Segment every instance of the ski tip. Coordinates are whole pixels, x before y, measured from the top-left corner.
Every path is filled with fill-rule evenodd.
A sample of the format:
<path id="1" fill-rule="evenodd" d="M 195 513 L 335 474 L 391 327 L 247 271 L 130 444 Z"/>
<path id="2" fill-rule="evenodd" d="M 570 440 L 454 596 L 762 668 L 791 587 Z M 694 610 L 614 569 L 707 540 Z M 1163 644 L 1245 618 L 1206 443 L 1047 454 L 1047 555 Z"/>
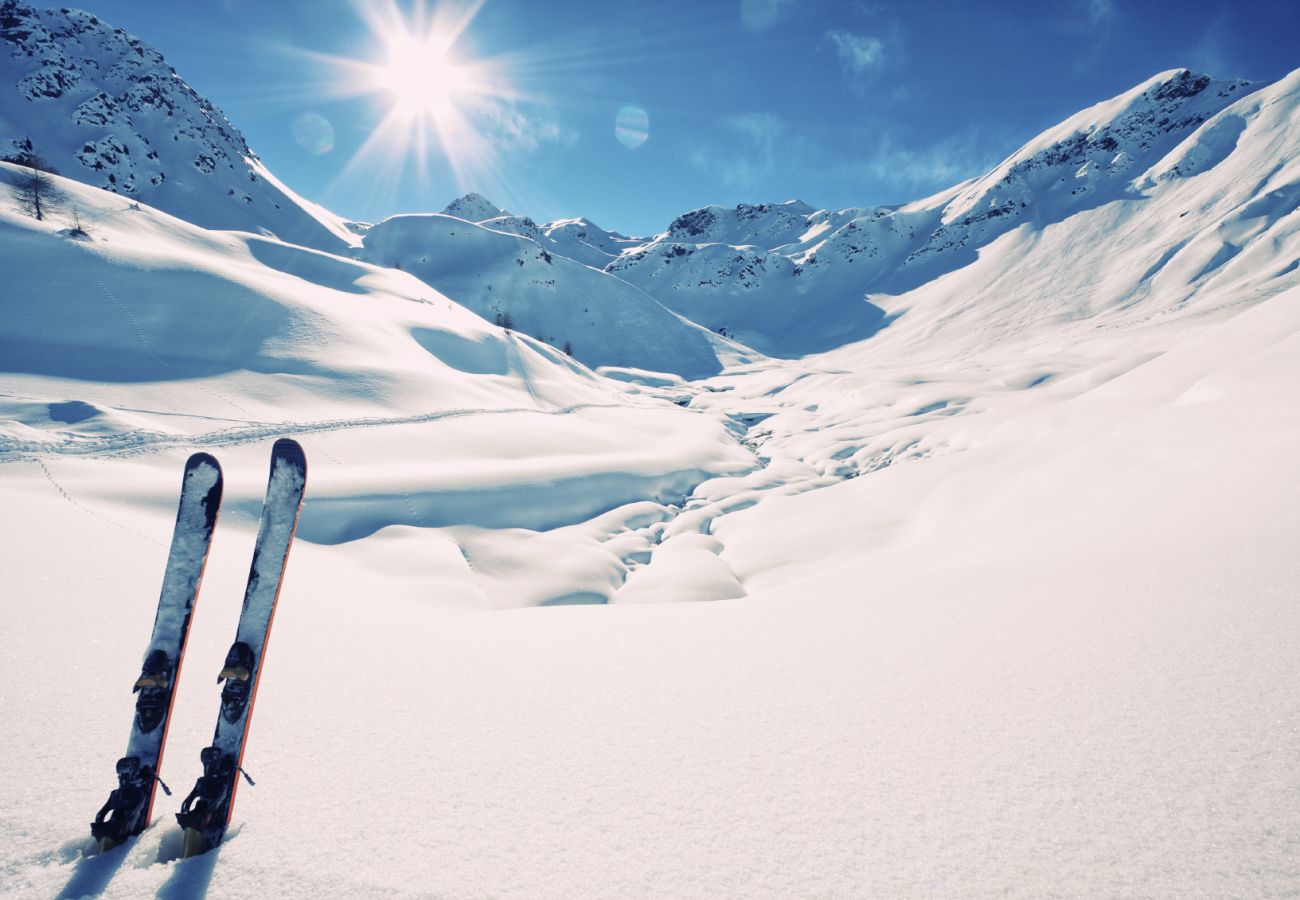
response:
<path id="1" fill-rule="evenodd" d="M 275 443 L 272 450 L 272 459 L 286 459 L 305 464 L 305 454 L 302 447 L 296 440 L 289 438 L 280 438 Z"/>
<path id="2" fill-rule="evenodd" d="M 204 465 L 210 466 L 217 471 L 219 481 L 222 475 L 222 470 L 219 461 L 211 455 L 205 452 L 197 452 L 188 457 L 185 467 L 185 472 L 188 473 Z"/>
<path id="3" fill-rule="evenodd" d="M 201 464 L 208 464 L 220 470 L 220 465 L 217 459 L 207 452 L 200 451 L 192 454 L 188 459 L 186 465 L 187 469 L 194 468 Z"/>
<path id="4" fill-rule="evenodd" d="M 207 492 L 204 503 L 213 518 L 222 498 L 224 478 L 220 464 L 216 458 L 205 452 L 197 452 L 190 456 L 186 463 L 182 484 L 188 487 L 192 478 L 199 477 L 201 472 L 203 482 L 208 484 Z M 215 473 L 215 478 L 211 477 L 211 473 L 203 471 L 209 468 Z"/>

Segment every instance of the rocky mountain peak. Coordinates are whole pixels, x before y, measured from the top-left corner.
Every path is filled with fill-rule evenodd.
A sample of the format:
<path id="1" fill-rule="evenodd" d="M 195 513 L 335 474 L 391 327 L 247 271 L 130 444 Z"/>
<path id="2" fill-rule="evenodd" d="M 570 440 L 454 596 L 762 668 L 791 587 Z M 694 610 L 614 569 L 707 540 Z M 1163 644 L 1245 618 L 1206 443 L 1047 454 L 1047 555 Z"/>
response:
<path id="1" fill-rule="evenodd" d="M 442 214 L 447 215 L 477 223 L 492 219 L 513 216 L 508 211 L 496 206 L 480 194 L 474 192 L 470 192 L 452 201 L 442 210 Z"/>

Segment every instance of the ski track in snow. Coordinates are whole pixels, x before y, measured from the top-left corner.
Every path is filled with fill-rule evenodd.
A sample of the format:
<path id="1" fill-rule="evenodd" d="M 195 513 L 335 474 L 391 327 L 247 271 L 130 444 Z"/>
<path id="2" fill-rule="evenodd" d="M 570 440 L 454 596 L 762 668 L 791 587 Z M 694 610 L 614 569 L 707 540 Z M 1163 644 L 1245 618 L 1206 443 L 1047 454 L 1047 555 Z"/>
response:
<path id="1" fill-rule="evenodd" d="M 315 422 L 255 423 L 193 435 L 179 435 L 154 432 L 138 432 L 94 438 L 68 437 L 61 441 L 41 442 L 0 439 L 0 464 L 31 461 L 42 455 L 91 456 L 126 456 L 180 447 L 210 447 L 231 446 L 261 441 L 276 437 L 325 433 L 344 430 L 420 424 L 467 417 L 506 415 L 523 413 L 561 416 L 588 409 L 627 408 L 629 403 L 579 403 L 559 409 L 520 407 L 489 409 L 456 409 L 404 416 L 328 420 Z"/>
<path id="2" fill-rule="evenodd" d="M 171 363 L 154 351 L 134 312 L 113 292 L 103 280 L 99 279 L 96 283 L 129 323 L 145 355 L 161 368 L 178 377 L 184 377 L 182 373 Z M 199 382 L 198 387 L 209 396 L 233 408 L 246 417 L 251 415 L 248 410 L 227 396 L 218 392 Z"/>
<path id="3" fill-rule="evenodd" d="M 54 477 L 45 461 L 37 457 L 32 457 L 22 461 L 32 462 L 40 468 L 44 477 L 55 490 L 61 498 L 82 512 L 99 519 L 121 530 L 158 547 L 167 547 L 165 543 L 142 533 L 114 519 L 86 506 L 71 496 L 67 491 Z"/>

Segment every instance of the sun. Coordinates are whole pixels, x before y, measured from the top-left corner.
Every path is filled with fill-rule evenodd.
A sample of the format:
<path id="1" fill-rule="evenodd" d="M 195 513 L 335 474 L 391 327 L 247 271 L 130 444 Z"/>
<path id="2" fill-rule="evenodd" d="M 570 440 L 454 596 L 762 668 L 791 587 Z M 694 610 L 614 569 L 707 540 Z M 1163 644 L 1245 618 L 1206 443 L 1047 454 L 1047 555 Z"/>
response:
<path id="1" fill-rule="evenodd" d="M 458 107 L 475 90 L 473 71 L 469 66 L 458 63 L 446 42 L 435 37 L 412 38 L 403 34 L 390 45 L 386 62 L 376 67 L 374 74 L 375 88 L 391 96 L 397 113 L 410 117 L 429 116 L 437 126 L 445 126 Z"/>
<path id="2" fill-rule="evenodd" d="M 329 93 L 339 97 L 363 97 L 372 101 L 378 116 L 362 144 L 333 182 L 364 181 L 372 195 L 395 199 L 409 165 L 425 186 L 432 170 L 449 173 L 459 188 L 498 183 L 505 177 L 493 136 L 503 128 L 521 128 L 511 110 L 523 95 L 514 86 L 514 57 L 476 54 L 476 44 L 465 34 L 486 0 L 351 0 L 369 32 L 371 52 L 362 57 L 311 54 L 331 72 Z"/>

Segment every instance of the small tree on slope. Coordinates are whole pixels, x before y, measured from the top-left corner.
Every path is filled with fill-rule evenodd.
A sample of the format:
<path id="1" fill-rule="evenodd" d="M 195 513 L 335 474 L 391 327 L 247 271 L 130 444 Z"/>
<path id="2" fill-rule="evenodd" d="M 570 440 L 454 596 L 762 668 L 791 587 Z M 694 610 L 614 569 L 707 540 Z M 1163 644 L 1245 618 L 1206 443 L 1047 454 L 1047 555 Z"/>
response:
<path id="1" fill-rule="evenodd" d="M 59 195 L 49 175 L 56 171 L 36 153 L 25 153 L 20 163 L 24 168 L 15 187 L 15 192 L 20 206 L 24 212 L 38 220 L 43 220 L 45 216 L 58 201 Z"/>

